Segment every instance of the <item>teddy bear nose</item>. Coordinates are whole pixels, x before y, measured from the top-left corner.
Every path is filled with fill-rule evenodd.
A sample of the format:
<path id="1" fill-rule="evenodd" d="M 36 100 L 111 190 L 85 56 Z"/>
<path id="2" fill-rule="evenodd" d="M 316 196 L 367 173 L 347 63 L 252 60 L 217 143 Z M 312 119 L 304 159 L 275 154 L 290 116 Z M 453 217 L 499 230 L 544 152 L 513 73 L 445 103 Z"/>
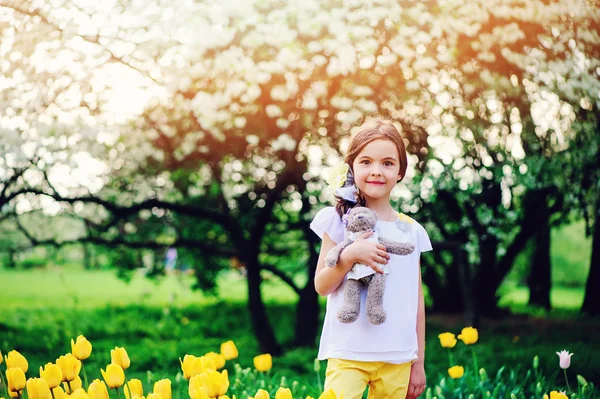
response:
<path id="1" fill-rule="evenodd" d="M 358 218 L 356 219 L 360 219 L 359 220 L 364 218 L 365 217 L 361 215 L 356 217 Z"/>

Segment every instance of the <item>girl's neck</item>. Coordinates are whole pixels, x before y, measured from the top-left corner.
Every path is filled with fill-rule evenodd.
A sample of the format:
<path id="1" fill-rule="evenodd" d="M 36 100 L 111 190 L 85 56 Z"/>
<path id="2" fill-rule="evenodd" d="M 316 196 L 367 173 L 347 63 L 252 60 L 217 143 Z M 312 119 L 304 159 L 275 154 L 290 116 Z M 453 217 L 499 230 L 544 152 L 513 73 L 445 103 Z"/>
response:
<path id="1" fill-rule="evenodd" d="M 391 217 L 394 212 L 393 208 L 390 203 L 389 198 L 385 198 L 375 199 L 365 198 L 366 203 L 366 207 L 374 211 L 378 214 L 380 220 L 384 221 L 388 221 L 387 219 Z"/>

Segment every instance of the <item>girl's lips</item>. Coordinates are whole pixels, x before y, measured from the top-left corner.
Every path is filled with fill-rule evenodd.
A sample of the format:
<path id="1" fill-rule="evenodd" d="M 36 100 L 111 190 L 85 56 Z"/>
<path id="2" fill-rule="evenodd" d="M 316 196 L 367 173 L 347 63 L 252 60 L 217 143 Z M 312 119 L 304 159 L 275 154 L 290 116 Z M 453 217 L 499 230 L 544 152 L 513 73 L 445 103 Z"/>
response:
<path id="1" fill-rule="evenodd" d="M 382 185 L 386 184 L 383 182 L 367 182 L 367 184 Z"/>

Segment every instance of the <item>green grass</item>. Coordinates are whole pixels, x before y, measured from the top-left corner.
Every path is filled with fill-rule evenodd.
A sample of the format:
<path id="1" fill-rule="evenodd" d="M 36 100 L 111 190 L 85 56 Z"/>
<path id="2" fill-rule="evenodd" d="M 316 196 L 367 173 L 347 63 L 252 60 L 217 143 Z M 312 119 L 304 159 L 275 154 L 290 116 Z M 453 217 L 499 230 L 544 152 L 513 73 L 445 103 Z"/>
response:
<path id="1" fill-rule="evenodd" d="M 218 283 L 218 297 L 207 295 L 191 289 L 194 277 L 169 275 L 155 280 L 149 280 L 139 273 L 134 276 L 129 283 L 117 278 L 114 271 L 105 270 L 89 271 L 78 269 L 56 269 L 20 270 L 0 269 L 0 279 L 3 283 L 3 288 L 0 292 L 0 309 L 29 308 L 90 308 L 103 307 L 108 305 L 121 306 L 136 304 L 151 306 L 177 305 L 178 306 L 214 304 L 221 299 L 237 302 L 245 301 L 247 297 L 247 289 L 245 279 L 237 272 L 225 273 Z M 296 295 L 289 287 L 272 278 L 264 282 L 262 288 L 263 296 L 267 302 L 289 302 L 295 300 Z"/>

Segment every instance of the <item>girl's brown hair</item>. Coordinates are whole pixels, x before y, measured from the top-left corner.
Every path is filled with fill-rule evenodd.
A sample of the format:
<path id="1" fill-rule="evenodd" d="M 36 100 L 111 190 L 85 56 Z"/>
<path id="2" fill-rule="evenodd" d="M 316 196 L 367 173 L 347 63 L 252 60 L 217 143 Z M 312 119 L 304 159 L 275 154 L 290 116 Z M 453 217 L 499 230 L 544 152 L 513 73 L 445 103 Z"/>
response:
<path id="1" fill-rule="evenodd" d="M 356 132 L 352 135 L 345 158 L 345 162 L 352 168 L 353 163 L 358 155 L 366 145 L 373 141 L 380 139 L 389 140 L 395 144 L 398 150 L 400 167 L 399 172 L 404 178 L 408 163 L 405 145 L 402 136 L 390 120 L 379 117 L 370 120 L 361 125 Z M 358 193 L 358 199 L 356 203 L 349 201 L 337 196 L 335 197 L 337 201 L 336 208 L 339 215 L 343 216 L 347 211 L 355 206 L 366 206 L 366 200 Z M 397 181 L 402 181 L 402 178 Z"/>

